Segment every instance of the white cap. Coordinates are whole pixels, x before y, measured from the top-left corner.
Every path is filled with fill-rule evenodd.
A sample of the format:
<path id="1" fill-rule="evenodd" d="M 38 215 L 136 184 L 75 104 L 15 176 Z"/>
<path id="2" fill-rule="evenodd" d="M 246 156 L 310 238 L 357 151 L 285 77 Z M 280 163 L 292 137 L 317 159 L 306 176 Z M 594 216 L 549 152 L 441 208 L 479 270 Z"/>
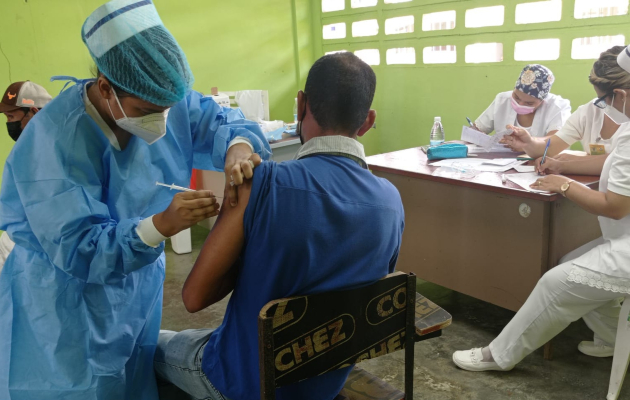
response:
<path id="1" fill-rule="evenodd" d="M 628 46 L 618 55 L 617 62 L 619 66 L 629 73 L 630 73 L 630 46 Z"/>
<path id="2" fill-rule="evenodd" d="M 441 122 L 441 117 L 435 117 L 434 120 L 434 122 Z"/>
<path id="3" fill-rule="evenodd" d="M 52 100 L 52 98 L 46 90 L 41 86 L 30 81 L 24 81 L 20 82 L 15 82 L 8 87 L 0 103 L 0 112 L 9 112 L 24 107 L 29 108 L 33 107 L 38 108 L 42 108 Z"/>

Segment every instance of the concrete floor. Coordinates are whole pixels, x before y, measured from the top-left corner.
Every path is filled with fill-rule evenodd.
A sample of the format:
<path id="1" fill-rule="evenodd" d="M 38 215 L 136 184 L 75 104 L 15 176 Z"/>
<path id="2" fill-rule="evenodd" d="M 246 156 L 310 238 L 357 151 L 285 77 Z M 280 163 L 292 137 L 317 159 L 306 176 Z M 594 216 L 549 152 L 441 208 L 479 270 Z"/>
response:
<path id="1" fill-rule="evenodd" d="M 489 400 L 493 399 L 538 400 L 604 400 L 606 397 L 612 358 L 600 359 L 584 356 L 576 350 L 579 341 L 591 338 L 592 334 L 582 321 L 574 323 L 554 340 L 554 360 L 544 361 L 541 349 L 528 357 L 511 372 L 470 373 L 456 368 L 451 359 L 453 351 L 488 345 L 515 313 L 421 280 L 417 290 L 453 315 L 453 324 L 443 332 L 443 336 L 416 344 L 415 350 L 414 399 L 439 400 Z M 196 314 L 187 314 L 181 300 L 181 289 L 208 231 L 202 228 L 194 227 L 193 232 L 193 254 L 175 255 L 167 243 L 167 268 L 164 295 L 163 329 L 178 330 L 220 326 L 228 299 Z M 361 367 L 403 390 L 403 351 L 361 363 Z M 620 399 L 630 399 L 630 382 L 622 392 Z"/>

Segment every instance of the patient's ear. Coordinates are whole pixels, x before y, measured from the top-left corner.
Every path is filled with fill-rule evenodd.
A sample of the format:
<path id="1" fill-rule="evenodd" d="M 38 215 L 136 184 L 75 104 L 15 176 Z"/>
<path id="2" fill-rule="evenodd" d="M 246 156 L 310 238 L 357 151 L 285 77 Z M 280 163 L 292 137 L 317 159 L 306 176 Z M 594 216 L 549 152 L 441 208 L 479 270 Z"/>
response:
<path id="1" fill-rule="evenodd" d="M 356 135 L 360 137 L 362 136 L 370 129 L 374 126 L 376 118 L 376 110 L 375 110 L 370 109 L 368 113 L 367 117 L 364 123 L 358 131 Z"/>

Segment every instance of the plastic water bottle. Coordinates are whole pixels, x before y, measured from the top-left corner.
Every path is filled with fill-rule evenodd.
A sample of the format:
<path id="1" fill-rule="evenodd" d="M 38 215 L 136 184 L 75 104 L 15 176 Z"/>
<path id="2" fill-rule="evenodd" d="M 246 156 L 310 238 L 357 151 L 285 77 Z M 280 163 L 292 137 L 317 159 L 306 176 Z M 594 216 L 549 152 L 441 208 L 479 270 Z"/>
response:
<path id="1" fill-rule="evenodd" d="M 299 99 L 295 98 L 295 101 L 293 109 L 294 119 L 294 123 L 296 123 L 297 125 L 298 119 L 298 115 L 297 117 L 298 111 L 298 100 Z"/>
<path id="2" fill-rule="evenodd" d="M 430 146 L 436 146 L 442 144 L 445 140 L 445 135 L 443 127 L 441 123 L 441 117 L 435 117 L 433 126 L 431 130 L 430 137 Z"/>

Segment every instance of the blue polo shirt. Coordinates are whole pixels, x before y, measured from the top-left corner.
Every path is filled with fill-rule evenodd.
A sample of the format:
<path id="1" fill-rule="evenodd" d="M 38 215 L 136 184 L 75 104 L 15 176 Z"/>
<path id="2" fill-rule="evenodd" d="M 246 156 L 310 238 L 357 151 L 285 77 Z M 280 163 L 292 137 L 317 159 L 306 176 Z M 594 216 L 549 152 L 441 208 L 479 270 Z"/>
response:
<path id="1" fill-rule="evenodd" d="M 222 324 L 210 337 L 202 358 L 202 368 L 211 383 L 223 394 L 233 400 L 260 399 L 257 317 L 262 307 L 269 301 L 286 297 L 359 287 L 373 282 L 394 271 L 401 243 L 404 224 L 403 206 L 397 189 L 387 180 L 374 176 L 357 162 L 344 156 L 317 154 L 302 159 L 281 163 L 265 162 L 255 169 L 251 194 L 244 216 L 245 245 L 239 262 L 239 275 Z M 350 371 L 349 367 L 277 389 L 277 400 L 318 400 L 333 399 L 340 391 Z"/>

